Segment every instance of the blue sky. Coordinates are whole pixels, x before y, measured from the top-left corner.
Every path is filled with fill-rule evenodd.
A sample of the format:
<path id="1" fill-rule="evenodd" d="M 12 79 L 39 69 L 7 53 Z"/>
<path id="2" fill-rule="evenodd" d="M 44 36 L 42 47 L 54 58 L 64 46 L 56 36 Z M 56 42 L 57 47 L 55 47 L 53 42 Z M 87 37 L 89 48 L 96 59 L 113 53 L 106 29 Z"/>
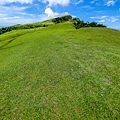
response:
<path id="1" fill-rule="evenodd" d="M 69 14 L 73 16 L 73 17 L 77 17 L 81 19 L 82 20 L 92 22 L 90 21 L 95 21 L 99 23 L 101 23 L 107 25 L 107 27 L 116 29 L 120 29 L 120 0 L 0 0 L 0 27 L 11 26 L 11 25 L 20 24 L 31 23 L 41 21 L 55 17 L 56 17 Z"/>

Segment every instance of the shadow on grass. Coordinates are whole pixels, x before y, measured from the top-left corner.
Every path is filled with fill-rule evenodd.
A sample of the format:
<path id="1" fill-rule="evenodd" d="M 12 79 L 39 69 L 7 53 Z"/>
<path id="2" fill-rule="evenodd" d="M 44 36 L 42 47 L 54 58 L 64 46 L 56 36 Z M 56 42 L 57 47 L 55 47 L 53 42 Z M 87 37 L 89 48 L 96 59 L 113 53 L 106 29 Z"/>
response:
<path id="1" fill-rule="evenodd" d="M 6 43 L 0 46 L 0 49 L 6 46 L 11 43 L 11 42 L 15 40 L 15 38 L 11 39 Z"/>
<path id="2" fill-rule="evenodd" d="M 0 45 L 0 50 L 2 50 L 11 48 L 24 44 L 22 43 L 12 46 L 8 47 L 5 47 L 8 45 L 16 39 L 17 38 L 14 38 L 10 40 L 6 43 L 1 46 Z"/>
<path id="3" fill-rule="evenodd" d="M 0 50 L 3 50 L 13 48 L 24 44 L 25 43 L 21 43 L 13 46 L 7 47 L 2 48 L 4 47 L 1 48 L 0 46 Z"/>

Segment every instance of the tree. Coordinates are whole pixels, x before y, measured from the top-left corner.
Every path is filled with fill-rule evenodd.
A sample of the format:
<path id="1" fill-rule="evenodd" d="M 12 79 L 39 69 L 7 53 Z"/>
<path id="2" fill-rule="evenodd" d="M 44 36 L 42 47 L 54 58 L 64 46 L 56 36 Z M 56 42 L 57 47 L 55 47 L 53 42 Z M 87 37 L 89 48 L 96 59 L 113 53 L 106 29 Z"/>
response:
<path id="1" fill-rule="evenodd" d="M 83 20 L 82 22 L 79 18 L 74 18 L 73 21 L 74 26 L 77 30 L 78 29 L 85 26 L 83 25 L 85 24 Z"/>
<path id="2" fill-rule="evenodd" d="M 85 23 L 82 19 L 82 21 L 78 18 L 73 18 L 73 21 L 72 19 L 74 27 L 77 29 L 81 28 L 82 27 L 106 27 L 106 26 L 102 24 L 98 24 L 98 23 L 93 21 L 93 22 L 90 23 L 88 22 Z"/>
<path id="3" fill-rule="evenodd" d="M 93 22 L 90 23 L 90 26 L 93 27 L 97 27 L 97 23 L 93 21 Z"/>
<path id="4" fill-rule="evenodd" d="M 68 15 L 60 17 L 58 17 L 51 20 L 55 23 L 55 24 L 64 22 L 72 20 L 72 16 Z"/>

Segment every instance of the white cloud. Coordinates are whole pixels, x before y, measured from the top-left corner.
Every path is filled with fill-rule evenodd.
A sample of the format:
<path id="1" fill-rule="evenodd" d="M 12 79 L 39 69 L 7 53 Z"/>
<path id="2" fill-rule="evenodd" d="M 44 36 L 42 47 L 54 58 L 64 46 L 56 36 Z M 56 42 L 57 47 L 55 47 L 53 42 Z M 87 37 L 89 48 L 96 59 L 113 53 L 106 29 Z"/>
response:
<path id="1" fill-rule="evenodd" d="M 66 12 L 61 13 L 55 12 L 49 7 L 45 9 L 44 14 L 47 15 L 48 19 L 51 18 L 60 17 L 58 16 L 68 15 L 70 13 Z"/>
<path id="2" fill-rule="evenodd" d="M 9 3 L 17 3 L 26 4 L 30 3 L 30 4 L 34 1 L 32 0 L 0 0 L 0 4 L 3 5 Z"/>
<path id="3" fill-rule="evenodd" d="M 107 18 L 107 16 L 96 16 L 94 17 L 89 17 L 92 19 L 100 19 L 98 20 L 103 19 Z"/>
<path id="4" fill-rule="evenodd" d="M 9 14 L 13 14 L 25 11 L 27 8 L 30 8 L 28 7 L 24 7 L 10 6 L 4 6 L 0 5 L 0 14 L 5 14 L 3 15 Z"/>
<path id="5" fill-rule="evenodd" d="M 41 15 L 37 14 L 37 15 L 27 13 L 26 11 L 28 7 L 24 7 L 10 6 L 11 7 L 7 6 L 4 6 L 0 5 L 0 27 L 11 26 L 11 25 L 20 24 L 31 23 L 40 21 L 48 19 L 48 16 L 44 14 L 39 14 Z"/>
<path id="6" fill-rule="evenodd" d="M 112 22 L 112 23 L 117 21 L 120 20 L 120 16 L 94 16 L 96 17 L 91 17 L 89 18 L 94 19 L 98 21 L 99 22 Z"/>
<path id="7" fill-rule="evenodd" d="M 93 9 L 94 9 L 94 7 L 90 5 L 85 5 L 80 8 L 82 9 L 90 9 L 88 10 Z"/>
<path id="8" fill-rule="evenodd" d="M 102 23 L 104 23 L 106 20 L 107 16 L 97 16 L 95 17 L 89 17 L 92 19 L 97 19 L 97 22 Z"/>
<path id="9" fill-rule="evenodd" d="M 106 20 L 102 19 L 98 21 L 100 23 L 104 23 L 105 21 Z"/>
<path id="10" fill-rule="evenodd" d="M 8 6 L 0 5 L 0 27 L 4 27 L 13 25 L 17 24 L 21 24 L 32 23 L 41 21 L 46 20 L 50 18 L 58 17 L 59 16 L 65 15 L 69 14 L 67 12 L 59 13 L 55 12 L 49 7 L 45 9 L 44 13 L 40 14 L 39 13 L 37 14 L 32 14 L 27 12 L 27 9 L 31 7 L 21 7 L 15 6 L 11 5 L 13 6 Z"/>
<path id="11" fill-rule="evenodd" d="M 111 22 L 115 22 L 119 20 L 117 17 L 111 17 Z"/>
<path id="12" fill-rule="evenodd" d="M 91 1 L 90 0 L 90 4 L 93 4 L 97 1 L 95 0 Z"/>
<path id="13" fill-rule="evenodd" d="M 91 3 L 89 4 L 101 5 L 101 3 L 104 1 L 97 0 L 93 0 L 89 2 Z"/>
<path id="14" fill-rule="evenodd" d="M 79 0 L 79 1 L 74 4 L 76 5 L 80 3 L 84 2 L 84 0 Z"/>
<path id="15" fill-rule="evenodd" d="M 43 2 L 46 3 L 48 2 L 49 4 L 49 6 L 57 5 L 58 4 L 64 6 L 68 5 L 70 2 L 70 0 L 38 0 Z"/>
<path id="16" fill-rule="evenodd" d="M 52 12 L 54 11 L 50 8 L 46 8 L 44 12 L 49 18 L 58 16 L 60 14 L 56 12 Z"/>
<path id="17" fill-rule="evenodd" d="M 113 0 L 108 0 L 106 4 L 108 6 L 113 6 L 115 3 L 115 1 Z"/>
<path id="18" fill-rule="evenodd" d="M 51 6 L 60 5 L 65 6 L 69 4 L 70 2 L 70 0 L 0 0 L 0 26 L 7 26 L 17 24 L 23 24 L 28 23 L 41 21 L 51 18 L 59 16 L 68 14 L 67 12 L 59 13 L 56 12 L 51 9 Z M 45 9 L 44 13 L 40 14 L 39 13 L 33 14 L 31 14 L 26 10 L 31 7 L 29 6 L 26 7 L 22 6 L 13 6 L 15 5 L 6 6 L 6 4 L 18 3 L 23 4 L 31 4 L 35 2 L 35 1 L 42 2 L 46 4 L 47 4 L 47 8 Z M 39 9 L 39 6 L 36 7 Z"/>

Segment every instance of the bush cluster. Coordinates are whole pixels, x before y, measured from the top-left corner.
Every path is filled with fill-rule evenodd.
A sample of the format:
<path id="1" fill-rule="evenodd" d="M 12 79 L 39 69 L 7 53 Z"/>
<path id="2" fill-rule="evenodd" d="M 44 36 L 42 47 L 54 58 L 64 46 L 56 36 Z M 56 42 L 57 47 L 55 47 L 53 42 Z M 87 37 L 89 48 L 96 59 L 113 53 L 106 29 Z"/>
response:
<path id="1" fill-rule="evenodd" d="M 78 19 L 80 18 L 73 18 L 73 24 L 76 29 L 78 29 L 84 27 L 106 27 L 106 26 L 102 24 L 97 24 L 99 23 L 92 21 L 94 22 L 88 23 L 90 22 L 83 22 L 85 21 Z"/>

